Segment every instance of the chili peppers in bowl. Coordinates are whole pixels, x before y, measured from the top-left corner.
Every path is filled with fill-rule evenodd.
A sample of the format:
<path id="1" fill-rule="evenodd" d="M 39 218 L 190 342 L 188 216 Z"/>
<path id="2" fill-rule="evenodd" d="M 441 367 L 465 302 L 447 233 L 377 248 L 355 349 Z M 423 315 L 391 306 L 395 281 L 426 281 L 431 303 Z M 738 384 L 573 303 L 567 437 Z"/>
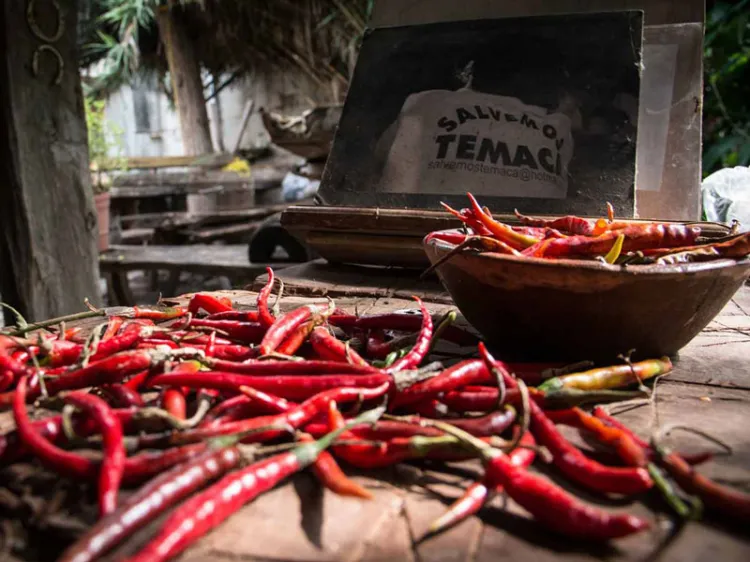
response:
<path id="1" fill-rule="evenodd" d="M 603 362 L 633 348 L 637 359 L 674 355 L 708 325 L 750 275 L 750 233 L 715 239 L 704 237 L 700 225 L 607 220 L 593 221 L 576 217 L 549 220 L 520 216 L 522 227 L 501 223 L 485 212 L 473 198 L 471 207 L 453 213 L 464 222 L 465 232 L 454 230 L 433 232 L 424 238 L 424 248 L 431 263 L 462 314 L 506 360 L 577 360 L 583 357 Z M 497 249 L 497 242 L 509 248 Z"/>

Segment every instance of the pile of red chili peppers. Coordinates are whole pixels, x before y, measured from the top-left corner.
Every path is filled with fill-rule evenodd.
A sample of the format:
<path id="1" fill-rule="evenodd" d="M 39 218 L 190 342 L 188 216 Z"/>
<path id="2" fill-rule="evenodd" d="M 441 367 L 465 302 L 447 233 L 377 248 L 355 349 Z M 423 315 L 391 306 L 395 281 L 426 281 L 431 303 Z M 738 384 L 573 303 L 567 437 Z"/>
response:
<path id="1" fill-rule="evenodd" d="M 645 395 L 644 381 L 669 373 L 673 365 L 665 358 L 609 366 L 509 363 L 496 359 L 473 335 L 453 325 L 454 313 L 435 319 L 417 297 L 419 312 L 355 316 L 334 307 L 332 302 L 302 306 L 281 314 L 269 301 L 275 286 L 273 272 L 258 298 L 255 310 L 236 310 L 230 300 L 207 294 L 194 294 L 187 307 L 113 309 L 103 314 L 107 320 L 83 340 L 81 330 L 17 330 L 0 335 L 0 404 L 13 410 L 17 429 L 0 436 L 0 466 L 33 459 L 64 477 L 97 484 L 100 518 L 60 559 L 66 562 L 88 562 L 110 553 L 138 529 L 172 511 L 145 547 L 130 559 L 141 562 L 171 559 L 243 506 L 291 475 L 310 466 L 323 486 L 338 494 L 370 499 L 373 493 L 348 477 L 338 462 L 366 470 L 424 458 L 446 462 L 480 458 L 484 473 L 429 530 L 434 534 L 476 513 L 494 494 L 506 493 L 542 527 L 587 541 L 605 541 L 644 531 L 650 522 L 634 515 L 612 512 L 578 498 L 530 468 L 533 463 L 549 463 L 559 475 L 589 493 L 633 497 L 659 491 L 669 507 L 683 518 L 695 517 L 700 505 L 750 521 L 750 497 L 701 476 L 692 466 L 711 456 L 686 456 L 639 438 L 598 405 L 591 413 L 580 407 Z M 479 355 L 447 366 L 429 361 L 437 338 L 465 347 L 478 347 Z M 600 445 L 596 459 L 569 441 L 557 426 L 573 426 Z M 141 487 L 122 500 L 122 487 Z"/>
<path id="2" fill-rule="evenodd" d="M 531 217 L 515 212 L 519 227 L 495 220 L 487 208 L 481 206 L 473 195 L 467 193 L 471 206 L 457 211 L 443 202 L 443 207 L 462 222 L 466 232 L 439 231 L 429 234 L 426 240 L 437 239 L 456 246 L 456 251 L 468 248 L 482 252 L 491 252 L 510 256 L 555 259 L 565 258 L 596 260 L 615 265 L 638 265 L 651 264 L 670 265 L 724 259 L 741 259 L 750 255 L 750 232 L 737 233 L 738 223 L 722 238 L 705 237 L 700 226 L 693 224 L 665 223 L 615 220 L 613 206 L 607 203 L 608 217 L 591 220 L 576 216 L 568 216 L 551 219 Z"/>

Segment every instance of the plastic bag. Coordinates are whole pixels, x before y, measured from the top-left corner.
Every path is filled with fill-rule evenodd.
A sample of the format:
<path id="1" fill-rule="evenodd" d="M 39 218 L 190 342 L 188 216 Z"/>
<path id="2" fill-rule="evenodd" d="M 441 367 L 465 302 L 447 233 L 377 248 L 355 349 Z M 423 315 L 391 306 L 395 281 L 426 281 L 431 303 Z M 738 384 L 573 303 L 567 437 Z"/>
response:
<path id="1" fill-rule="evenodd" d="M 740 222 L 740 231 L 750 230 L 750 167 L 739 166 L 732 168 L 726 168 L 718 171 L 705 178 L 701 186 L 703 210 L 707 221 L 730 224 L 734 219 Z"/>

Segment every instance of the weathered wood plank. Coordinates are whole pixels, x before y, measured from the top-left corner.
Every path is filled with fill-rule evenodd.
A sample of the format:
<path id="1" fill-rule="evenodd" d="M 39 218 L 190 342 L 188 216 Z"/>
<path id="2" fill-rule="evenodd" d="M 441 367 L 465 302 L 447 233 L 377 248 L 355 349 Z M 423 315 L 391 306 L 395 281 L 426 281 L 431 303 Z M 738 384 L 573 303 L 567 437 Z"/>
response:
<path id="1" fill-rule="evenodd" d="M 0 163 L 0 231 L 3 241 L 0 253 L 0 291 L 5 301 L 15 306 L 30 319 L 48 318 L 78 310 L 85 297 L 99 302 L 97 260 L 97 221 L 88 171 L 87 139 L 80 81 L 77 69 L 76 38 L 77 13 L 75 0 L 59 0 L 55 3 L 37 3 L 28 22 L 27 2 L 3 2 L 0 8 Z"/>

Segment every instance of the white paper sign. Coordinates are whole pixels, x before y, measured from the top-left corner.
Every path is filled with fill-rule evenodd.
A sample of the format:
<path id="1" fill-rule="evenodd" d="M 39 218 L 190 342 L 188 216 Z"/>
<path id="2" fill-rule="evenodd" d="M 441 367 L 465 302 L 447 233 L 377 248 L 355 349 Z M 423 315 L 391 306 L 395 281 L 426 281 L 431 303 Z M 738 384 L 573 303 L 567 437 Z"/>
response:
<path id="1" fill-rule="evenodd" d="M 566 197 L 568 186 L 568 167 L 573 154 L 573 143 L 570 120 L 564 113 L 551 113 L 540 107 L 528 105 L 516 98 L 482 93 L 465 88 L 458 90 L 431 90 L 412 94 L 405 101 L 397 120 L 384 132 L 376 147 L 376 155 L 386 159 L 378 190 L 386 192 L 427 193 L 439 194 L 466 191 L 482 195 L 562 199 Z"/>

